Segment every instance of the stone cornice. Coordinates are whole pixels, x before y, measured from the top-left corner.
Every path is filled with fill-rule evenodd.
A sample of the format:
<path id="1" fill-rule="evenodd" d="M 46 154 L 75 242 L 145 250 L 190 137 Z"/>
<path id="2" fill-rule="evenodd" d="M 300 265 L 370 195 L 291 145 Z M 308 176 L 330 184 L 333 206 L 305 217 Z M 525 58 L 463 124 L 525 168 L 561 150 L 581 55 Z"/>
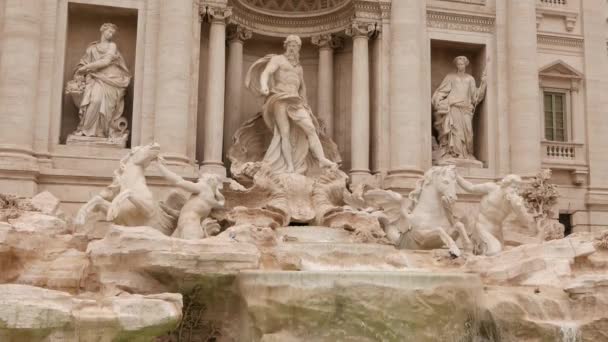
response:
<path id="1" fill-rule="evenodd" d="M 582 52 L 584 47 L 584 39 L 581 37 L 576 37 L 566 36 L 544 33 L 537 33 L 537 43 L 540 48 L 544 47 L 564 50 Z"/>
<path id="2" fill-rule="evenodd" d="M 427 12 L 427 26 L 433 28 L 463 31 L 490 33 L 494 32 L 495 26 L 495 17 L 490 15 L 473 14 L 443 11 L 433 10 L 428 9 Z"/>

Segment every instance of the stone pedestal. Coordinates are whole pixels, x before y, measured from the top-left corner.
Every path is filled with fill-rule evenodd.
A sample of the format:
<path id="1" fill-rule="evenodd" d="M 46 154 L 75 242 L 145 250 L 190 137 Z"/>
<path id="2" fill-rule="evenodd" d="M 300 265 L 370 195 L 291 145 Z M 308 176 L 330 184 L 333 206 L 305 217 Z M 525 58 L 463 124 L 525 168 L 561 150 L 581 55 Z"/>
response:
<path id="1" fill-rule="evenodd" d="M 443 158 L 445 159 L 440 159 L 437 163 L 437 165 L 442 166 L 454 165 L 458 167 L 467 168 L 483 168 L 483 163 L 480 161 L 473 159 L 468 159 L 448 158 Z"/>
<path id="2" fill-rule="evenodd" d="M 126 148 L 127 143 L 128 139 L 128 133 L 121 137 L 113 139 L 109 138 L 99 137 L 94 137 L 80 136 L 72 134 L 69 135 L 66 141 L 67 146 L 68 145 L 96 146 L 101 147 Z"/>

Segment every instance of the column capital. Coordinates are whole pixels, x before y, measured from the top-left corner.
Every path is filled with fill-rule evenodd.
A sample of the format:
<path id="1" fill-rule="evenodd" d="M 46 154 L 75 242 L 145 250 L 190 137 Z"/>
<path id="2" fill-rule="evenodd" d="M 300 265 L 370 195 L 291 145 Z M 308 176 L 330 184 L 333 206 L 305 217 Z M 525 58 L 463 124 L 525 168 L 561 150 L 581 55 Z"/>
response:
<path id="1" fill-rule="evenodd" d="M 228 42 L 238 41 L 243 42 L 253 37 L 253 32 L 250 30 L 240 25 L 230 25 L 227 29 L 227 38 Z"/>
<path id="2" fill-rule="evenodd" d="M 199 12 L 201 20 L 206 18 L 212 23 L 226 23 L 226 19 L 232 15 L 232 7 L 228 6 L 214 5 L 210 5 L 206 6 L 201 6 Z"/>
<path id="3" fill-rule="evenodd" d="M 374 22 L 364 21 L 356 19 L 351 22 L 351 26 L 346 29 L 346 34 L 354 38 L 371 38 L 377 33 L 379 29 L 379 25 Z"/>
<path id="4" fill-rule="evenodd" d="M 343 40 L 339 37 L 332 34 L 323 34 L 311 37 L 311 42 L 315 45 L 322 49 L 337 49 L 343 47 Z"/>

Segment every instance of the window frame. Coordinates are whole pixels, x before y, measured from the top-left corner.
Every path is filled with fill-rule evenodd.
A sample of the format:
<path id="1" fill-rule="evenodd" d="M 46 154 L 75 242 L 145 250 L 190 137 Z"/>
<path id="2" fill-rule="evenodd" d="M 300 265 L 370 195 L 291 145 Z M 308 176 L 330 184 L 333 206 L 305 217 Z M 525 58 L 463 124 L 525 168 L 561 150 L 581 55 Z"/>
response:
<path id="1" fill-rule="evenodd" d="M 571 119 L 572 115 L 571 97 L 572 95 L 570 90 L 561 88 L 546 87 L 542 87 L 541 92 L 542 98 L 540 102 L 541 103 L 542 123 L 542 140 L 546 141 L 557 142 L 572 142 L 572 123 Z M 559 95 L 559 94 L 563 95 L 564 101 L 563 105 L 564 113 L 564 140 L 555 140 L 556 128 L 554 124 L 553 131 L 553 139 L 548 139 L 546 132 L 546 119 L 545 96 L 547 93 Z M 553 117 L 553 122 L 555 122 L 555 117 Z M 553 115 L 556 112 L 552 111 Z"/>

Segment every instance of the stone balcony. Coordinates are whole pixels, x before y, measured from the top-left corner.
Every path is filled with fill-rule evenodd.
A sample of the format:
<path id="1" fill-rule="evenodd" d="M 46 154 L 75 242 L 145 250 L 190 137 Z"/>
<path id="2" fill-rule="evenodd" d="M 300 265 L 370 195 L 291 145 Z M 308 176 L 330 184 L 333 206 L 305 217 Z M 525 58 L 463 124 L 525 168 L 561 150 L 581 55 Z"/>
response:
<path id="1" fill-rule="evenodd" d="M 546 168 L 566 170 L 570 170 L 574 184 L 580 185 L 584 183 L 588 172 L 588 167 L 585 156 L 585 147 L 583 143 L 567 142 L 545 141 L 541 141 L 542 161 L 542 167 Z"/>

